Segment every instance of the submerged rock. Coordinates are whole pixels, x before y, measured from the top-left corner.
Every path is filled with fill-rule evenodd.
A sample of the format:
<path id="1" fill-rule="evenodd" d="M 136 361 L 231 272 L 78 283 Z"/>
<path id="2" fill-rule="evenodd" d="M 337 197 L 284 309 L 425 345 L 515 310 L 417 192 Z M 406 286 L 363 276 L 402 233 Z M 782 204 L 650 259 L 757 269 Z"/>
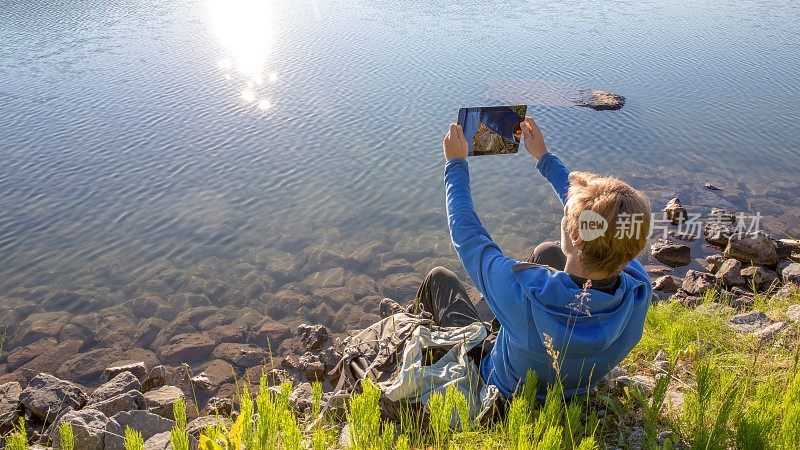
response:
<path id="1" fill-rule="evenodd" d="M 625 105 L 625 97 L 620 95 L 601 90 L 582 90 L 573 100 L 574 104 L 578 106 L 590 108 L 597 111 L 608 110 L 619 110 Z"/>
<path id="2" fill-rule="evenodd" d="M 203 333 L 191 333 L 189 334 L 181 334 L 174 337 L 169 344 L 161 348 L 159 352 L 160 359 L 165 363 L 195 362 L 204 360 L 208 358 L 215 346 L 215 342 Z"/>
<path id="3" fill-rule="evenodd" d="M 227 361 L 235 366 L 244 368 L 262 365 L 269 361 L 269 354 L 263 348 L 248 344 L 224 343 L 216 347 L 212 353 L 212 357 L 218 359 Z"/>
<path id="4" fill-rule="evenodd" d="M 423 280 L 422 276 L 415 272 L 405 273 L 393 274 L 385 277 L 381 285 L 381 291 L 384 296 L 400 301 L 404 301 L 414 296 L 419 288 Z"/>

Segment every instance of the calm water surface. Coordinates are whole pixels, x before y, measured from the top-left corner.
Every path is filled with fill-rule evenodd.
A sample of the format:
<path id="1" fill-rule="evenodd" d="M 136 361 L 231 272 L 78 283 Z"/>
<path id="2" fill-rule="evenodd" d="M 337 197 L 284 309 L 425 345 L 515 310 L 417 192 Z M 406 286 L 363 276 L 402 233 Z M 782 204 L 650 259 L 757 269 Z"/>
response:
<path id="1" fill-rule="evenodd" d="M 572 168 L 617 174 L 646 191 L 659 209 L 674 194 L 702 213 L 711 204 L 764 215 L 762 226 L 775 235 L 800 235 L 800 46 L 800 3 L 793 1 L 545 1 L 535 2 L 343 1 L 153 0 L 31 2 L 0 0 L 0 298 L 6 325 L 38 311 L 62 311 L 72 316 L 95 312 L 148 295 L 180 309 L 170 298 L 189 291 L 207 296 L 215 306 L 251 306 L 280 320 L 323 320 L 339 331 L 359 324 L 358 312 L 371 321 L 387 274 L 394 271 L 422 273 L 437 263 L 458 269 L 447 238 L 443 204 L 441 137 L 459 107 L 513 102 L 529 104 L 550 145 Z M 554 236 L 561 209 L 526 153 L 471 161 L 473 190 L 480 215 L 507 252 L 521 258 L 535 242 Z M 626 95 L 628 102 L 620 112 L 598 112 L 569 106 L 565 98 L 580 88 L 599 88 Z M 341 304 L 319 308 L 315 289 L 346 285 L 354 293 Z M 275 308 L 271 295 L 284 291 L 301 293 L 308 301 Z M 358 264 L 350 253 L 369 243 L 374 247 Z M 718 194 L 701 189 L 705 181 L 724 188 Z M 400 269 L 383 269 L 386 262 L 403 258 Z M 356 289 L 346 283 L 355 276 L 362 282 Z"/>

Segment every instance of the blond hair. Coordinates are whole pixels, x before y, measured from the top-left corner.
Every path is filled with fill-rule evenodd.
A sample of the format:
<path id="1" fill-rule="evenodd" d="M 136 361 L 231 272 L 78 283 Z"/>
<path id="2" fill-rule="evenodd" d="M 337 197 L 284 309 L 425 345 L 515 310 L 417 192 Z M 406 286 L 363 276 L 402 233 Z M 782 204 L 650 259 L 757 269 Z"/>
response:
<path id="1" fill-rule="evenodd" d="M 579 236 L 580 216 L 585 211 L 591 211 L 603 217 L 608 225 L 604 233 L 593 239 L 584 241 L 582 250 L 583 256 L 581 261 L 584 267 L 604 274 L 613 275 L 634 258 L 644 247 L 648 236 L 651 223 L 651 209 L 649 199 L 642 193 L 616 177 L 602 177 L 594 173 L 576 171 L 569 174 L 568 202 L 565 211 L 566 220 L 565 230 L 568 237 Z"/>

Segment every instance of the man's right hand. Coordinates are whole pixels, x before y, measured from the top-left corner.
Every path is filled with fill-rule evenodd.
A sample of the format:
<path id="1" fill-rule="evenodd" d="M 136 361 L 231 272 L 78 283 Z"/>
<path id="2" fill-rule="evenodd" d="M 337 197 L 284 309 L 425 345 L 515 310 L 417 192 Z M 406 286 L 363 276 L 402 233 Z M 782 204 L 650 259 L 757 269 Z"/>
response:
<path id="1" fill-rule="evenodd" d="M 520 125 L 522 130 L 526 150 L 537 160 L 541 159 L 548 151 L 541 131 L 531 116 L 526 116 L 524 120 Z"/>

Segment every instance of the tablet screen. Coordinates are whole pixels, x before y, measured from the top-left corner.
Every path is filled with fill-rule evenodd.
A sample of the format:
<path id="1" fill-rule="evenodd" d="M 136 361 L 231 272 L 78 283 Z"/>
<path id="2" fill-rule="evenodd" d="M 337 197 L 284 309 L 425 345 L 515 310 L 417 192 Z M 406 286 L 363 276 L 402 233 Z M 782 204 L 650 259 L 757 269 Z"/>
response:
<path id="1" fill-rule="evenodd" d="M 469 149 L 469 156 L 517 153 L 522 136 L 521 124 L 526 114 L 527 105 L 512 105 L 510 106 L 500 106 L 461 108 L 458 115 L 458 122 L 462 127 Z"/>

